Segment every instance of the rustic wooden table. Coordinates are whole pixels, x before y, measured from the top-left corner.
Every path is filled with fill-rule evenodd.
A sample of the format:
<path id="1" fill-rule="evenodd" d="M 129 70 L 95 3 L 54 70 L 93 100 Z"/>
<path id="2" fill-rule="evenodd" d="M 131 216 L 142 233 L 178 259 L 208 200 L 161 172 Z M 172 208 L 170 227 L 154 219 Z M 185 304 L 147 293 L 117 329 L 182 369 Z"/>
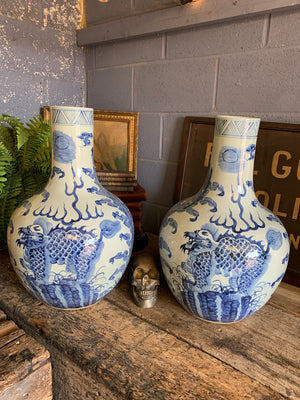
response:
<path id="1" fill-rule="evenodd" d="M 224 325 L 208 323 L 190 315 L 177 303 L 163 282 L 159 291 L 159 300 L 152 309 L 139 309 L 132 300 L 126 275 L 108 296 L 96 305 L 88 308 L 74 311 L 57 310 L 44 305 L 27 293 L 17 280 L 6 253 L 2 251 L 0 266 L 0 306 L 10 318 L 47 348 L 50 353 L 53 370 L 53 390 L 55 400 L 110 399 L 167 399 L 228 400 L 255 399 L 300 399 L 300 289 L 290 285 L 282 283 L 268 304 L 252 316 L 236 324 Z M 157 248 L 155 238 L 150 238 L 151 248 Z"/>
<path id="2" fill-rule="evenodd" d="M 8 320 L 4 312 L 0 308 L 0 400 L 52 400 L 52 378 L 49 352 L 35 340 L 21 329 L 12 321 Z"/>

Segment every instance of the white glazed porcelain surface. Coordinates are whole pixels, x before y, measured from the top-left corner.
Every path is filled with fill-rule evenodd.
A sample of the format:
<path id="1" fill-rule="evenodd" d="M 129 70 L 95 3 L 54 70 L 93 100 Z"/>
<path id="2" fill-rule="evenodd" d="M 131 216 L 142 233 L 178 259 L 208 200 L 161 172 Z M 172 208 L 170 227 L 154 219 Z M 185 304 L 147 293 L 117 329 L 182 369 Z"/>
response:
<path id="1" fill-rule="evenodd" d="M 260 120 L 240 117 L 218 116 L 216 120 L 213 151 L 208 175 L 205 183 L 197 194 L 176 204 L 166 215 L 161 226 L 159 242 L 163 271 L 171 291 L 184 308 L 201 318 L 215 322 L 229 323 L 238 321 L 255 312 L 267 302 L 280 282 L 286 269 L 289 255 L 289 243 L 286 231 L 278 217 L 259 203 L 255 195 L 252 179 L 257 136 Z"/>
<path id="2" fill-rule="evenodd" d="M 76 308 L 88 306 L 99 301 L 116 286 L 127 266 L 132 248 L 134 231 L 132 217 L 126 206 L 115 196 L 103 188 L 98 182 L 94 167 L 93 148 L 93 109 L 72 107 L 51 107 L 52 137 L 52 172 L 48 183 L 43 190 L 21 204 L 12 215 L 8 230 L 8 245 L 13 266 L 25 287 L 40 300 L 52 306 L 62 308 Z"/>

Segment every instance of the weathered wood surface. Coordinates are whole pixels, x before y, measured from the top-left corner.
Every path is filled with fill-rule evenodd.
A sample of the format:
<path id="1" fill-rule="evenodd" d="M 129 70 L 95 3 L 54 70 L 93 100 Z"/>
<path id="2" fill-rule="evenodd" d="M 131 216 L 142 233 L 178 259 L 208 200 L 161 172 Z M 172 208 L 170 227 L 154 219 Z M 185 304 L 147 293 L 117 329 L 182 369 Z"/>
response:
<path id="1" fill-rule="evenodd" d="M 188 4 L 183 7 L 172 7 L 163 9 L 116 19 L 109 21 L 101 22 L 101 15 L 98 15 L 100 24 L 93 24 L 83 29 L 77 31 L 77 44 L 80 46 L 90 45 L 110 41 L 114 41 L 138 37 L 140 36 L 154 34 L 188 28 L 211 23 L 217 23 L 242 17 L 251 17 L 272 12 L 290 10 L 295 9 L 299 7 L 299 1 L 273 0 L 241 0 L 237 1 L 227 0 L 218 1 L 210 0 Z M 91 11 L 97 13 L 100 8 L 94 8 L 95 2 L 87 1 L 88 15 Z"/>
<path id="2" fill-rule="evenodd" d="M 293 295 L 289 296 L 289 284 L 278 289 L 271 302 L 251 317 L 236 324 L 224 325 L 208 323 L 189 315 L 174 299 L 163 283 L 160 289 L 158 303 L 151 309 L 140 309 L 132 301 L 127 277 L 104 299 L 93 307 L 72 311 L 57 310 L 42 304 L 23 289 L 12 271 L 7 257 L 2 255 L 0 265 L 0 306 L 21 326 L 33 334 L 64 361 L 64 370 L 66 375 L 68 361 L 74 366 L 69 371 L 74 380 L 69 377 L 68 388 L 64 387 L 62 395 L 56 387 L 57 399 L 100 399 L 162 399 L 227 399 L 300 399 L 299 315 L 298 310 L 300 290 L 292 288 Z M 90 378 L 90 391 L 83 392 L 80 369 L 86 386 Z"/>
<path id="3" fill-rule="evenodd" d="M 6 316 L 2 310 L 0 310 L 0 400 L 22 400 L 26 398 L 28 400 L 52 400 L 52 377 L 48 351 L 35 340 L 28 335 L 11 320 L 6 320 Z"/>

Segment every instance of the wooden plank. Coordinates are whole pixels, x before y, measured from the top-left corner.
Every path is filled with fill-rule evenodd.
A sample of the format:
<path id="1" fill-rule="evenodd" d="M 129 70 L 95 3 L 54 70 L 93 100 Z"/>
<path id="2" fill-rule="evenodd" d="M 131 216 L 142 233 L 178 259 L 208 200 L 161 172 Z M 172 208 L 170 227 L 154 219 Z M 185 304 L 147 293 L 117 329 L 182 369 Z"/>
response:
<path id="1" fill-rule="evenodd" d="M 117 392 L 121 398 L 126 398 L 129 390 L 132 399 L 178 399 L 179 394 L 183 399 L 205 399 L 212 398 L 216 400 L 239 400 L 245 396 L 250 398 L 261 399 L 269 398 L 282 400 L 282 396 L 258 383 L 231 367 L 217 360 L 187 343 L 138 318 L 103 300 L 102 302 L 88 309 L 69 312 L 49 309 L 43 306 L 31 307 L 30 314 L 34 315 L 37 321 L 46 317 L 48 322 L 45 326 L 49 336 L 44 335 L 52 344 L 63 352 L 85 371 L 90 373 L 94 379 Z M 22 308 L 19 313 L 26 315 L 29 311 Z"/>
<path id="2" fill-rule="evenodd" d="M 24 335 L 26 333 L 21 329 L 16 329 L 18 330 L 14 330 L 8 333 L 7 335 L 0 337 L 0 351 L 1 353 L 1 349 L 9 343 L 15 341 L 16 345 L 17 343 L 18 345 L 17 340 L 19 337 Z"/>
<path id="3" fill-rule="evenodd" d="M 6 319 L 6 315 L 0 308 L 0 321 L 2 321 Z"/>
<path id="4" fill-rule="evenodd" d="M 0 338 L 5 336 L 11 332 L 17 330 L 18 328 L 14 322 L 13 321 L 9 321 L 5 320 L 5 321 L 0 322 Z"/>
<path id="5" fill-rule="evenodd" d="M 52 399 L 52 382 L 51 365 L 49 359 L 49 353 L 32 338 L 29 336 L 12 321 L 6 319 L 6 314 L 0 309 L 0 400 L 20 400 L 25 398 L 28 400 L 48 400 Z"/>
<path id="6" fill-rule="evenodd" d="M 300 320 L 298 316 L 280 309 L 271 305 L 265 305 L 260 311 L 238 323 L 225 325 L 206 322 L 191 315 L 178 304 L 164 284 L 159 293 L 159 299 L 155 307 L 151 309 L 141 309 L 134 304 L 130 294 L 128 281 L 122 280 L 116 289 L 108 295 L 107 300 L 137 316 L 156 325 L 193 346 L 204 351 L 247 375 L 287 397 L 295 400 L 300 398 L 300 351 L 299 347 L 300 339 Z M 290 298 L 292 304 L 284 308 L 294 310 L 294 301 Z M 297 296 L 295 303 L 299 300 Z"/>
<path id="7" fill-rule="evenodd" d="M 20 324 L 38 335 L 42 332 L 43 339 L 63 355 L 91 376 L 92 382 L 98 382 L 100 387 L 106 387 L 120 399 L 189 399 L 239 400 L 243 398 L 256 399 L 283 399 L 282 395 L 249 377 L 247 373 L 242 373 L 232 366 L 217 359 L 199 346 L 199 340 L 202 336 L 202 327 L 197 325 L 194 333 L 197 337 L 196 346 L 183 337 L 177 336 L 164 327 L 160 320 L 136 316 L 125 303 L 121 306 L 113 304 L 115 298 L 127 298 L 122 290 L 114 289 L 117 295 L 86 309 L 70 311 L 58 310 L 42 305 L 25 291 L 19 283 L 10 280 L 8 268 L 0 265 L 0 306 Z M 168 318 L 173 317 L 175 324 L 177 320 L 177 311 L 167 297 L 167 304 L 172 306 L 166 310 Z M 190 329 L 193 319 L 185 314 L 184 325 L 180 331 Z M 74 382 L 77 388 L 79 382 Z"/>
<path id="8" fill-rule="evenodd" d="M 35 371 L 47 363 L 50 364 L 49 359 L 49 354 L 45 348 L 38 343 L 38 342 L 28 335 L 19 336 L 16 341 L 10 342 L 6 346 L 1 348 L 0 353 L 0 394 L 20 384 L 20 382 L 27 378 L 27 382 L 31 379 L 38 386 L 34 375 Z M 40 400 L 44 399 L 43 397 L 39 397 Z"/>
<path id="9" fill-rule="evenodd" d="M 56 400 L 90 400 L 88 399 L 97 400 L 120 400 L 120 396 L 112 391 L 110 387 L 104 384 L 92 374 L 90 372 L 87 368 L 83 368 L 79 365 L 76 364 L 59 349 L 52 347 L 51 350 L 51 355 L 53 370 L 53 382 L 55 383 L 53 387 L 53 395 Z"/>
<path id="10" fill-rule="evenodd" d="M 282 282 L 274 294 L 271 298 L 268 304 L 272 306 L 287 312 L 291 313 L 300 318 L 300 288 L 291 285 L 284 282 Z"/>
<path id="11" fill-rule="evenodd" d="M 77 31 L 77 42 L 79 46 L 91 45 L 102 42 L 121 40 L 146 35 L 154 34 L 171 31 L 178 29 L 194 27 L 198 25 L 224 21 L 241 17 L 248 17 L 265 13 L 297 8 L 300 4 L 299 0 L 294 1 L 284 0 L 251 0 L 241 0 L 237 1 L 227 0 L 218 1 L 214 0 L 209 0 L 205 1 L 200 1 L 188 4 L 183 7 L 173 7 L 132 16 L 93 25 Z"/>
<path id="12" fill-rule="evenodd" d="M 51 377 L 51 366 L 50 362 L 48 362 L 43 365 L 34 372 L 34 380 L 30 374 L 22 380 L 16 385 L 9 388 L 0 394 L 0 400 L 52 400 Z"/>

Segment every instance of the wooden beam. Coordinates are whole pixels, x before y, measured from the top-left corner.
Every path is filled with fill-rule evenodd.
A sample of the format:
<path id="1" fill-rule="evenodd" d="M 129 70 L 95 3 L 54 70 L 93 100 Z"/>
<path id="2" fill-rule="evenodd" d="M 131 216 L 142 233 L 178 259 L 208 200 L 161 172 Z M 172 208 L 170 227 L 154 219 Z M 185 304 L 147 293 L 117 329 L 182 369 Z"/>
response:
<path id="1" fill-rule="evenodd" d="M 291 1 L 289 0 L 224 0 L 220 1 L 216 0 L 200 0 L 181 6 L 177 6 L 173 7 L 132 16 L 126 17 L 120 19 L 102 23 L 84 28 L 77 31 L 77 43 L 79 46 L 92 45 L 99 43 L 128 39 L 146 35 L 172 31 L 178 29 L 195 27 L 195 26 L 224 21 L 241 17 L 248 17 L 265 13 L 283 11 L 289 9 L 295 9 L 300 7 L 300 0 Z"/>

